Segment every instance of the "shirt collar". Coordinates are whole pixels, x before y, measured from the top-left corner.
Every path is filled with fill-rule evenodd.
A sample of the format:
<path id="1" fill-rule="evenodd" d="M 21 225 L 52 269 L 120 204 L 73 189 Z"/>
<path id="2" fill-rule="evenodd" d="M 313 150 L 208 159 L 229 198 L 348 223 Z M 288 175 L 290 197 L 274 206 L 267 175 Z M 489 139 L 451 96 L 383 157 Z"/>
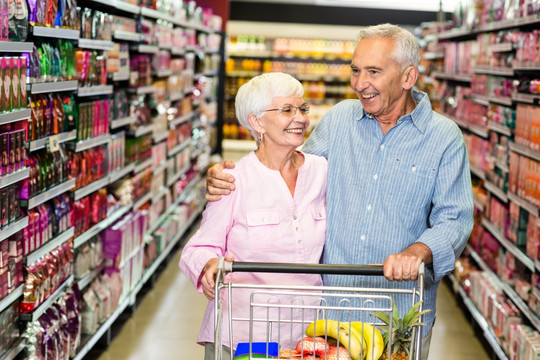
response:
<path id="1" fill-rule="evenodd" d="M 420 132 L 424 133 L 426 129 L 431 111 L 432 110 L 431 105 L 429 98 L 426 93 L 422 92 L 418 90 L 412 89 L 412 95 L 417 103 L 417 105 L 414 110 L 410 113 L 403 116 L 398 120 L 398 123 L 410 119 Z M 372 115 L 368 113 L 362 108 L 361 115 L 358 119 L 359 120 L 366 118 L 373 119 Z"/>

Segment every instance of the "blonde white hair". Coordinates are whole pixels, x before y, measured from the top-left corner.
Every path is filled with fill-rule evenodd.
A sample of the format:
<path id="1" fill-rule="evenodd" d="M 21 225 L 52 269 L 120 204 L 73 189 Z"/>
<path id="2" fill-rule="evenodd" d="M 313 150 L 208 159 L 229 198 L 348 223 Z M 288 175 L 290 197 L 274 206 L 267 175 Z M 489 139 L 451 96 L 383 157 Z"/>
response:
<path id="1" fill-rule="evenodd" d="M 364 39 L 381 38 L 386 38 L 394 40 L 396 45 L 394 50 L 393 57 L 398 63 L 402 69 L 406 68 L 408 66 L 418 66 L 420 59 L 420 50 L 416 39 L 412 33 L 398 26 L 386 23 L 379 25 L 366 27 L 360 31 L 357 38 L 358 42 Z"/>
<path id="2" fill-rule="evenodd" d="M 254 77 L 239 88 L 235 100 L 236 116 L 238 121 L 243 127 L 247 129 L 254 138 L 259 142 L 259 134 L 253 130 L 248 120 L 250 114 L 260 117 L 264 114 L 264 110 L 268 109 L 271 105 L 274 98 L 279 97 L 303 97 L 304 91 L 302 84 L 296 79 L 288 74 L 280 72 L 271 72 Z"/>

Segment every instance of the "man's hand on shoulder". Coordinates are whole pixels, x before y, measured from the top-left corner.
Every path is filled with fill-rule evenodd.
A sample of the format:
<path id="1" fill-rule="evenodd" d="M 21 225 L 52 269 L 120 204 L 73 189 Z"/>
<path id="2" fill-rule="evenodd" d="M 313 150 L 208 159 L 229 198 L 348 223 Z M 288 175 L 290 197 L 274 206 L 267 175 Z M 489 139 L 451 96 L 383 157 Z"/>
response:
<path id="1" fill-rule="evenodd" d="M 206 177 L 206 194 L 205 196 L 207 201 L 216 201 L 220 200 L 222 195 L 230 195 L 231 191 L 235 191 L 235 184 L 234 186 L 235 177 L 222 171 L 225 169 L 232 169 L 235 167 L 234 163 L 230 160 L 226 160 L 222 162 L 217 164 L 216 164 L 209 168 Z"/>

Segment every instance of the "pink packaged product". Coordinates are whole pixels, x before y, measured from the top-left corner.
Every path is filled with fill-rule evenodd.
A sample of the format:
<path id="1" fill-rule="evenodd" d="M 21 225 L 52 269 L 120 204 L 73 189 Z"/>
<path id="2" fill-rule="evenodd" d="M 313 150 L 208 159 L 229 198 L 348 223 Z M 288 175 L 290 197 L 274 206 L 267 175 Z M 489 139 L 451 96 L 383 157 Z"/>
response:
<path id="1" fill-rule="evenodd" d="M 8 41 L 9 37 L 9 23 L 8 25 L 9 17 L 9 8 L 8 1 L 1 1 L 0 4 L 0 40 L 3 41 Z"/>

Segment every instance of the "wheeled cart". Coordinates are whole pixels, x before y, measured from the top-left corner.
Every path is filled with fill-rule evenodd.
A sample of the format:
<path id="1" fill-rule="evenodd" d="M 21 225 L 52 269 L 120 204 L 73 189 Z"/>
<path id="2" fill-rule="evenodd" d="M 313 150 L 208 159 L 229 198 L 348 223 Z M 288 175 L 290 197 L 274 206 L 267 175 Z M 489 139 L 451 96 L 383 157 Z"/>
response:
<path id="1" fill-rule="evenodd" d="M 411 306 L 420 303 L 417 311 L 422 312 L 424 280 L 424 264 L 420 265 L 417 283 L 412 289 L 370 288 L 314 286 L 268 285 L 235 283 L 225 280 L 226 274 L 233 272 L 356 275 L 371 276 L 383 276 L 383 267 L 378 265 L 343 265 L 276 263 L 225 262 L 223 258 L 219 260 L 215 292 L 215 360 L 222 360 L 223 329 L 227 326 L 228 342 L 234 350 L 226 360 L 239 359 L 277 358 L 288 359 L 326 359 L 378 360 L 382 352 L 380 329 L 384 324 L 375 314 L 386 316 L 392 320 L 395 296 L 411 296 Z M 416 326 L 411 336 L 410 359 L 420 360 L 421 346 L 421 326 Z M 235 314 L 234 301 L 237 296 L 249 296 L 249 309 L 241 309 L 239 316 Z M 249 327 L 248 336 L 243 339 L 235 338 L 235 327 Z M 385 350 L 389 360 L 392 350 L 392 337 Z M 396 321 L 390 321 L 386 330 L 391 335 Z"/>

